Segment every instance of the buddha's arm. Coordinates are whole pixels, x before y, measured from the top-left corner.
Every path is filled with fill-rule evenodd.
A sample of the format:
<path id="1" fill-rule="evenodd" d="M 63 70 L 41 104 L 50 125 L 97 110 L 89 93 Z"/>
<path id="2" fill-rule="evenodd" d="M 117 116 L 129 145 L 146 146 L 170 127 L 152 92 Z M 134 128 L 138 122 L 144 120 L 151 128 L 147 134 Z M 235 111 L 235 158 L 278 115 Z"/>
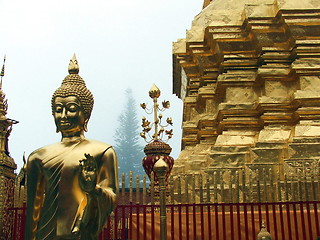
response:
<path id="1" fill-rule="evenodd" d="M 99 172 L 98 179 L 97 188 L 101 190 L 101 196 L 99 204 L 102 209 L 102 214 L 100 217 L 100 226 L 102 227 L 107 219 L 109 215 L 114 209 L 116 205 L 118 188 L 118 161 L 115 152 L 111 146 L 104 153 L 101 160 L 102 165 Z"/>
<path id="2" fill-rule="evenodd" d="M 103 227 L 108 217 L 115 207 L 116 206 L 118 187 L 118 164 L 117 157 L 112 147 L 108 147 L 99 157 L 95 159 L 90 154 L 85 154 L 86 159 L 80 160 L 80 166 L 79 183 L 82 190 L 86 192 L 86 196 L 80 204 L 73 224 L 72 231 L 74 233 L 81 231 L 81 236 L 84 236 L 88 239 L 92 239 L 86 235 L 97 236 Z"/>
<path id="3" fill-rule="evenodd" d="M 27 198 L 27 214 L 26 218 L 25 239 L 27 240 L 31 240 L 35 239 L 35 235 L 37 230 L 37 223 L 39 219 L 41 210 L 41 205 L 43 201 L 44 191 L 44 185 L 43 176 L 40 169 L 38 161 L 30 154 L 27 165 L 27 187 L 28 191 Z"/>
<path id="4" fill-rule="evenodd" d="M 81 169 L 82 169 L 79 175 L 79 180 L 80 186 L 85 193 L 86 191 L 86 198 L 80 203 L 73 227 L 72 232 L 75 233 L 80 230 L 82 237 L 89 233 L 90 236 L 97 236 L 103 227 L 109 215 L 114 209 L 116 205 L 118 187 L 117 158 L 115 153 L 112 147 L 108 147 L 96 160 L 97 162 L 92 162 L 93 158 L 89 154 L 85 154 L 86 159 L 80 162 Z M 91 237 L 86 236 L 87 239 L 91 239 Z"/>

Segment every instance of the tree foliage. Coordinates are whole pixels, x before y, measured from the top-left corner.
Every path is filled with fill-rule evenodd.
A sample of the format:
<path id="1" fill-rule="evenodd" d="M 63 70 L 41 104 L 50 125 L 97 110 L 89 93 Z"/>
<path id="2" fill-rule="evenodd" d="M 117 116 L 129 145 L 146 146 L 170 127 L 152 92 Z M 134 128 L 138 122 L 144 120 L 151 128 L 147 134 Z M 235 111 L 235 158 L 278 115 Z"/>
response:
<path id="1" fill-rule="evenodd" d="M 121 175 L 123 172 L 127 176 L 129 176 L 129 171 L 133 172 L 134 176 L 137 174 L 141 175 L 144 174 L 144 170 L 142 166 L 142 160 L 144 156 L 143 147 L 140 142 L 140 138 L 139 134 L 140 130 L 140 127 L 136 111 L 137 107 L 135 99 L 133 97 L 131 89 L 127 89 L 126 92 L 127 101 L 126 102 L 124 111 L 120 114 L 118 119 L 119 125 L 115 132 L 114 138 L 115 142 L 115 149 L 118 157 L 119 171 L 119 177 L 121 180 Z M 128 178 L 126 178 L 126 184 L 128 187 Z"/>

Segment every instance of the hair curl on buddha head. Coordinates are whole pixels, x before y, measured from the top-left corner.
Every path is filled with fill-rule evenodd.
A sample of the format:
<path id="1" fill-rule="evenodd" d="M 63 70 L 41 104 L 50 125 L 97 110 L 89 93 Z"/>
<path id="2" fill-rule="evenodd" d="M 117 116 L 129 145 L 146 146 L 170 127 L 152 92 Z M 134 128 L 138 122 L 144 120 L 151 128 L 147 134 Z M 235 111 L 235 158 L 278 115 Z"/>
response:
<path id="1" fill-rule="evenodd" d="M 54 110 L 55 98 L 58 97 L 63 97 L 74 96 L 78 98 L 83 108 L 86 120 L 87 119 L 89 119 L 93 108 L 94 100 L 93 96 L 89 89 L 88 90 L 84 81 L 78 74 L 79 70 L 78 63 L 74 55 L 70 62 L 68 70 L 69 71 L 69 75 L 65 77 L 65 78 L 62 82 L 61 86 L 55 91 L 52 97 L 51 103 L 52 109 L 52 114 L 54 114 Z"/>

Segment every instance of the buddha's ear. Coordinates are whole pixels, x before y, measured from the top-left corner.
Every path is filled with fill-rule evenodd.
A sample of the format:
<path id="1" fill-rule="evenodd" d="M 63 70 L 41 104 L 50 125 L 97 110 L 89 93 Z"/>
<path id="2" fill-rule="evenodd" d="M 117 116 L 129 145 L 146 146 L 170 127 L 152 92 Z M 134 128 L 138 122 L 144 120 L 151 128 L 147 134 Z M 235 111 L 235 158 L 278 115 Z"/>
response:
<path id="1" fill-rule="evenodd" d="M 56 126 L 56 133 L 59 133 L 60 131 L 58 128 L 58 126 Z"/>
<path id="2" fill-rule="evenodd" d="M 83 125 L 83 129 L 86 133 L 88 131 L 87 127 L 89 119 L 87 119 L 89 118 L 85 119 L 84 126 Z"/>

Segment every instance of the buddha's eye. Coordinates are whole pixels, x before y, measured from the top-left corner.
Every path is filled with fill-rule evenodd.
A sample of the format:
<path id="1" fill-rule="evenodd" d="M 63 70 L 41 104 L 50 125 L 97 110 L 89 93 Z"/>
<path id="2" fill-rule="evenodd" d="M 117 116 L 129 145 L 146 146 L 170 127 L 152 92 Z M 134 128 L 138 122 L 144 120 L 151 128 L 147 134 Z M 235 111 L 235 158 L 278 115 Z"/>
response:
<path id="1" fill-rule="evenodd" d="M 61 113 L 63 108 L 60 106 L 56 106 L 55 111 L 57 113 Z"/>
<path id="2" fill-rule="evenodd" d="M 78 106 L 75 104 L 69 104 L 68 107 L 68 111 L 72 112 L 76 112 L 78 110 Z"/>

